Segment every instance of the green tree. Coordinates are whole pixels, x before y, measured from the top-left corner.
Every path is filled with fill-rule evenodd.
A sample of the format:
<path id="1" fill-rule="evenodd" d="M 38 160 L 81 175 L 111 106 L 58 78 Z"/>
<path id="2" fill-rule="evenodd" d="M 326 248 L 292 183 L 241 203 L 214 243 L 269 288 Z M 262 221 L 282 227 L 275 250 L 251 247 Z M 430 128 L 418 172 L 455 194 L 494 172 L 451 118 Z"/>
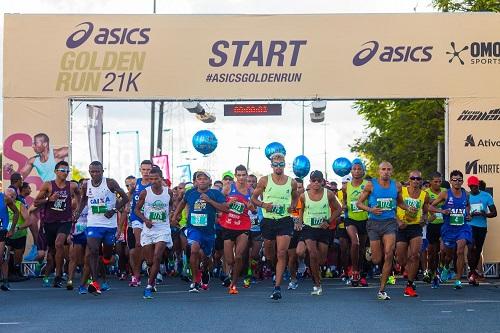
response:
<path id="1" fill-rule="evenodd" d="M 500 0 L 466 0 L 462 1 L 442 0 L 433 0 L 433 6 L 439 10 L 445 12 L 500 12 Z"/>

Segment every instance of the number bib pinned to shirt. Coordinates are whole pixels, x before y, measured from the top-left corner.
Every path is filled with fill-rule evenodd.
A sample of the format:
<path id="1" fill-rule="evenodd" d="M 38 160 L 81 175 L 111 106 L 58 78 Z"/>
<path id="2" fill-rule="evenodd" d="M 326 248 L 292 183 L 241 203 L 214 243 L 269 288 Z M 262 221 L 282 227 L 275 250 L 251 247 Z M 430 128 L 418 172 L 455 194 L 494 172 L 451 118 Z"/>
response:
<path id="1" fill-rule="evenodd" d="M 166 212 L 164 211 L 151 211 L 149 215 L 149 219 L 154 223 L 166 223 Z"/>
<path id="2" fill-rule="evenodd" d="M 324 221 L 324 219 L 323 218 L 313 217 L 310 220 L 311 226 L 320 226 Z"/>
<path id="3" fill-rule="evenodd" d="M 377 198 L 377 208 L 379 208 L 383 210 L 384 211 L 389 211 L 394 209 L 395 208 L 393 199 L 391 198 Z"/>
<path id="4" fill-rule="evenodd" d="M 353 213 L 363 212 L 363 210 L 359 209 L 356 204 L 358 202 L 356 201 L 351 201 L 350 204 L 350 211 Z"/>
<path id="5" fill-rule="evenodd" d="M 243 203 L 236 201 L 229 205 L 229 210 L 234 213 L 239 215 L 243 214 L 245 207 L 245 206 Z"/>
<path id="6" fill-rule="evenodd" d="M 464 224 L 465 222 L 465 218 L 463 214 L 456 214 L 452 213 L 451 215 L 450 213 L 450 225 L 456 226 L 460 226 Z"/>
<path id="7" fill-rule="evenodd" d="M 280 215 L 284 215 L 285 213 L 285 205 L 279 204 L 277 204 L 272 206 L 272 211 L 270 212 Z"/>
<path id="8" fill-rule="evenodd" d="M 207 214 L 199 214 L 191 213 L 191 217 L 190 222 L 191 225 L 197 227 L 203 227 L 207 226 Z"/>
<path id="9" fill-rule="evenodd" d="M 103 214 L 107 212 L 107 206 L 104 204 L 101 204 L 97 205 L 91 205 L 91 210 L 92 214 Z"/>

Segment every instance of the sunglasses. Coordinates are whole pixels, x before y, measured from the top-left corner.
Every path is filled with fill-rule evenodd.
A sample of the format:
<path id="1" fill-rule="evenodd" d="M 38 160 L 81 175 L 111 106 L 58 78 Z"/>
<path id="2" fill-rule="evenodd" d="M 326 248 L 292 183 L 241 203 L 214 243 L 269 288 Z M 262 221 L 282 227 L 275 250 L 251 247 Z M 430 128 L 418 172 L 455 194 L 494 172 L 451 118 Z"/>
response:
<path id="1" fill-rule="evenodd" d="M 418 177 L 413 176 L 409 177 L 410 180 L 414 180 L 421 181 L 422 179 L 422 177 Z"/>
<path id="2" fill-rule="evenodd" d="M 285 162 L 272 162 L 271 165 L 273 167 L 285 167 L 286 163 L 285 165 Z"/>
<path id="3" fill-rule="evenodd" d="M 223 178 L 224 181 L 233 181 L 233 178 L 227 177 Z"/>
<path id="4" fill-rule="evenodd" d="M 321 183 L 322 181 L 322 179 L 311 179 L 311 183 L 318 182 L 316 183 Z"/>
<path id="5" fill-rule="evenodd" d="M 455 182 L 463 182 L 463 179 L 461 178 L 453 178 L 451 179 L 450 180 L 450 181 Z"/>
<path id="6" fill-rule="evenodd" d="M 57 169 L 55 170 L 61 172 L 65 173 L 69 173 L 69 169 L 59 168 L 61 169 Z"/>

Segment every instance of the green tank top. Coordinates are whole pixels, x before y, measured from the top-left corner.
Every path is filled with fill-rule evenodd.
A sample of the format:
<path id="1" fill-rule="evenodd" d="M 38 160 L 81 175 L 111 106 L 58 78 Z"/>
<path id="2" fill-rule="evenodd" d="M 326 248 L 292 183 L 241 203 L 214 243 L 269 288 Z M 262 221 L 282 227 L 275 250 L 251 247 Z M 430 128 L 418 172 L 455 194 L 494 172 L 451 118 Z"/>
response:
<path id="1" fill-rule="evenodd" d="M 272 180 L 272 176 L 268 174 L 268 182 L 263 194 L 263 202 L 273 204 L 273 208 L 271 212 L 267 212 L 264 208 L 263 211 L 263 217 L 271 219 L 279 219 L 290 216 L 288 209 L 290 207 L 292 199 L 291 194 L 292 188 L 291 184 L 292 180 L 291 177 L 287 177 L 287 182 L 283 185 L 278 185 Z"/>
<path id="2" fill-rule="evenodd" d="M 187 206 L 181 213 L 181 217 L 179 221 L 179 227 L 182 228 L 186 227 L 187 223 Z"/>
<path id="3" fill-rule="evenodd" d="M 347 196 L 346 200 L 347 210 L 347 217 L 352 220 L 357 221 L 364 221 L 368 219 L 368 212 L 357 208 L 356 204 L 368 181 L 364 180 L 359 186 L 355 187 L 349 181 L 347 184 L 347 190 L 346 188 Z M 366 205 L 369 205 L 367 200 L 363 203 Z"/>
<path id="4" fill-rule="evenodd" d="M 22 203 L 18 200 L 16 200 L 15 203 L 16 206 L 19 211 L 19 216 L 18 221 L 16 225 L 16 230 L 14 234 L 9 238 L 14 239 L 16 239 L 21 238 L 27 236 L 27 229 L 18 230 L 18 228 L 22 226 L 25 222 L 25 221 L 21 214 L 21 207 Z M 9 207 L 8 214 L 9 212 L 9 228 L 10 230 L 10 226 L 13 221 L 13 212 L 12 212 Z"/>
<path id="5" fill-rule="evenodd" d="M 322 197 L 319 201 L 314 201 L 310 199 L 308 191 L 304 193 L 305 203 L 303 217 L 303 223 L 308 226 L 314 228 L 318 228 L 326 219 L 327 223 L 331 216 L 331 212 L 328 200 L 328 190 L 325 188 Z"/>
<path id="6" fill-rule="evenodd" d="M 433 214 L 437 217 L 429 224 L 441 224 L 444 222 L 443 217 L 444 216 L 440 213 L 435 213 Z M 440 194 L 435 194 L 430 188 L 425 190 L 428 194 L 430 199 L 430 203 L 432 203 L 439 195 Z M 444 203 L 443 202 L 438 205 L 438 209 L 442 207 Z M 441 192 L 446 191 L 446 189 L 444 188 L 440 188 Z M 432 214 L 429 212 L 428 216 L 430 216 Z"/>

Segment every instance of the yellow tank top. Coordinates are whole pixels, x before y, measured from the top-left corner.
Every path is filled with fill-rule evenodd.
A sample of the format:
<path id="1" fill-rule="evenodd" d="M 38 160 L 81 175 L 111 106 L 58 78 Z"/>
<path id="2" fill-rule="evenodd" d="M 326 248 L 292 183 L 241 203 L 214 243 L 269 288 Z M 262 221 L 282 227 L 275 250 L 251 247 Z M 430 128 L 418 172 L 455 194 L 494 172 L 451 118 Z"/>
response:
<path id="1" fill-rule="evenodd" d="M 398 207 L 397 210 L 397 214 L 398 218 L 406 224 L 411 225 L 415 225 L 420 223 L 423 212 L 423 207 L 425 200 L 426 192 L 421 190 L 418 198 L 416 199 L 410 197 L 407 187 L 402 187 L 402 197 L 406 205 L 416 208 L 418 210 L 414 215 Z"/>

